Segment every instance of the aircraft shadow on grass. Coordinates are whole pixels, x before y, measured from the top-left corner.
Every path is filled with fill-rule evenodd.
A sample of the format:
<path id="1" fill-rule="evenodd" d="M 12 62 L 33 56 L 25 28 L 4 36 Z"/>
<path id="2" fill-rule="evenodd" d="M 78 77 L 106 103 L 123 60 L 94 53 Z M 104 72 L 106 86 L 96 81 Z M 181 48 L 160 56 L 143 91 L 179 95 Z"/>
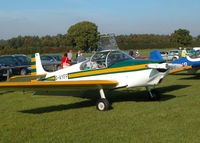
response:
<path id="1" fill-rule="evenodd" d="M 4 92 L 0 92 L 0 95 L 3 95 L 9 93 L 16 92 L 14 91 L 2 91 Z"/>
<path id="2" fill-rule="evenodd" d="M 182 78 L 178 79 L 181 80 L 200 80 L 200 73 L 197 74 L 193 75 L 192 75 Z"/>
<path id="3" fill-rule="evenodd" d="M 65 105 L 57 105 L 46 107 L 37 108 L 28 110 L 23 110 L 18 112 L 36 114 L 41 114 L 51 112 L 67 110 L 72 109 L 76 109 L 80 108 L 93 106 L 95 105 L 98 98 L 99 98 L 98 93 L 96 95 L 93 91 L 91 96 L 91 93 L 83 95 L 75 96 L 78 97 L 85 98 L 89 100 L 74 103 Z M 132 90 L 126 91 L 128 90 L 123 90 L 121 91 L 115 91 L 109 92 L 107 93 L 107 97 L 111 103 L 114 102 L 126 102 L 130 101 L 141 102 L 150 102 L 147 96 L 147 91 L 136 91 Z M 158 101 L 154 101 L 157 102 L 163 102 L 171 99 L 176 98 L 176 96 L 167 94 L 163 95 L 162 94 L 172 91 L 177 90 L 191 86 L 189 85 L 171 85 L 171 86 L 156 88 L 157 92 L 161 94 L 161 99 Z"/>

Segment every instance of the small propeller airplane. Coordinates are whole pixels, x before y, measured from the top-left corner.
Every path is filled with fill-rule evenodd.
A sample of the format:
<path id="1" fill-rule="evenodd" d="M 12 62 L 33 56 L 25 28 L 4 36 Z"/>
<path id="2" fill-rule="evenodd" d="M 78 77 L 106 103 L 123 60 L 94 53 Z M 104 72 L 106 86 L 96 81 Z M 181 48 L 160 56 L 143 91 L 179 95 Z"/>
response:
<path id="1" fill-rule="evenodd" d="M 183 57 L 179 59 L 169 62 L 171 64 L 175 65 L 177 66 L 172 66 L 170 69 L 169 73 L 172 74 L 178 72 L 187 70 L 187 73 L 190 74 L 195 74 L 200 68 L 200 52 L 195 52 L 195 54 L 189 55 L 185 57 Z M 155 50 L 150 53 L 150 59 L 153 60 L 163 60 L 163 59 L 159 51 L 160 50 Z"/>
<path id="2" fill-rule="evenodd" d="M 159 84 L 168 74 L 170 67 L 175 66 L 164 62 L 164 60 L 144 60 L 134 59 L 126 53 L 122 51 L 118 50 L 102 50 L 104 51 L 97 52 L 89 59 L 80 63 L 75 64 L 63 69 L 53 72 L 48 72 L 43 69 L 40 58 L 40 54 L 36 53 L 32 58 L 32 62 L 31 69 L 32 69 L 31 76 L 42 77 L 32 81 L 28 82 L 8 82 L 0 83 L 0 89 L 7 88 L 28 90 L 41 91 L 45 91 L 58 90 L 62 91 L 77 90 L 81 91 L 99 89 L 100 98 L 96 104 L 96 108 L 101 111 L 108 110 L 110 106 L 109 102 L 106 98 L 104 90 L 122 88 L 142 87 L 146 87 L 148 92 L 148 96 L 153 100 L 158 100 L 159 96 L 151 87 Z"/>
<path id="3" fill-rule="evenodd" d="M 173 64 L 181 64 L 185 66 L 189 66 L 192 68 L 187 69 L 187 73 L 190 74 L 195 74 L 200 68 L 200 53 L 198 52 L 195 53 L 195 54 L 187 56 L 171 62 Z M 173 70 L 170 72 L 175 72 L 184 70 L 185 69 L 181 68 L 176 69 L 174 66 L 175 69 L 171 69 Z"/>

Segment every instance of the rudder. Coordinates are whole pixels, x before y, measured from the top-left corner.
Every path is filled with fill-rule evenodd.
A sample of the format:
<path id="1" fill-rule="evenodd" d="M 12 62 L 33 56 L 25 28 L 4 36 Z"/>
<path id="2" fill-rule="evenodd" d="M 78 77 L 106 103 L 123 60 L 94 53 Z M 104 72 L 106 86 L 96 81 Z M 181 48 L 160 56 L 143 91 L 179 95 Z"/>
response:
<path id="1" fill-rule="evenodd" d="M 164 60 L 161 55 L 159 50 L 155 50 L 151 52 L 150 55 L 150 59 L 153 60 Z"/>
<path id="2" fill-rule="evenodd" d="M 38 53 L 34 53 L 36 54 L 32 55 L 31 60 L 31 75 L 37 75 L 46 74 L 47 73 L 44 69 L 41 62 L 40 58 L 40 54 Z"/>

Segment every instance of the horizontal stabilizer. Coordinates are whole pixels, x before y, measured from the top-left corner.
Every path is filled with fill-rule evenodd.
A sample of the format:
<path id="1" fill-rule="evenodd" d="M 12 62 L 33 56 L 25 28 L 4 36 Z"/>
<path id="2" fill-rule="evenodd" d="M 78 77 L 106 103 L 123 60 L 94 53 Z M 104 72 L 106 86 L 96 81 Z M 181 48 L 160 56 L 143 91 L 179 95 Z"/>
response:
<path id="1" fill-rule="evenodd" d="M 9 79 L 9 82 L 30 82 L 32 80 L 37 80 L 45 78 L 46 75 L 44 74 L 42 75 L 25 75 L 21 76 L 23 75 L 18 76 L 14 76 Z"/>

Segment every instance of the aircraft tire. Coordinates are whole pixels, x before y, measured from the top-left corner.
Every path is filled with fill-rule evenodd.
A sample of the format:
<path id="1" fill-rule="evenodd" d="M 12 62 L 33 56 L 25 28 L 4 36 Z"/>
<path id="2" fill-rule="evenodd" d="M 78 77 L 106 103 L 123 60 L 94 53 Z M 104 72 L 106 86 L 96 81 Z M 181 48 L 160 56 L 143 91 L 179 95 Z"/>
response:
<path id="1" fill-rule="evenodd" d="M 25 69 L 23 67 L 20 71 L 20 75 L 26 75 L 27 73 Z"/>
<path id="2" fill-rule="evenodd" d="M 58 65 L 56 70 L 60 70 L 61 68 L 60 64 L 59 67 Z"/>
<path id="3" fill-rule="evenodd" d="M 148 92 L 148 96 L 151 101 L 156 101 L 160 100 L 160 94 L 155 90 L 151 90 L 151 94 L 149 93 Z"/>
<path id="4" fill-rule="evenodd" d="M 110 105 L 107 99 L 102 99 L 104 98 L 100 99 L 99 99 L 96 105 L 96 108 L 100 111 L 105 111 L 109 109 L 110 107 Z"/>

